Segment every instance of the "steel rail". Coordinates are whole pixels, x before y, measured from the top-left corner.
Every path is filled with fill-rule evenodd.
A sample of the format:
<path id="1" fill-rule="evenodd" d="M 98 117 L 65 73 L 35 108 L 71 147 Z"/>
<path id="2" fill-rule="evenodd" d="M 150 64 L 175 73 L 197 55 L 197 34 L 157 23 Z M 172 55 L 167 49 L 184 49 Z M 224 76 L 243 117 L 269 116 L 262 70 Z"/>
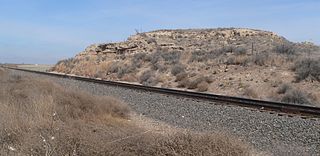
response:
<path id="1" fill-rule="evenodd" d="M 164 88 L 147 86 L 135 84 L 131 84 L 122 82 L 109 81 L 89 78 L 87 77 L 75 76 L 71 75 L 45 72 L 36 71 L 25 69 L 8 67 L 4 67 L 9 69 L 22 71 L 39 74 L 58 77 L 65 78 L 73 79 L 83 81 L 109 85 L 128 88 L 128 89 L 145 90 L 143 91 L 155 92 L 170 95 L 187 97 L 196 99 L 200 99 L 210 101 L 216 101 L 223 102 L 223 104 L 233 105 L 237 105 L 241 106 L 254 108 L 260 110 L 276 111 L 277 112 L 289 114 L 295 114 L 303 116 L 309 116 L 313 117 L 320 118 L 320 107 L 308 106 L 304 105 L 300 105 L 288 103 L 277 102 L 260 100 L 229 96 L 213 94 L 196 92 Z"/>

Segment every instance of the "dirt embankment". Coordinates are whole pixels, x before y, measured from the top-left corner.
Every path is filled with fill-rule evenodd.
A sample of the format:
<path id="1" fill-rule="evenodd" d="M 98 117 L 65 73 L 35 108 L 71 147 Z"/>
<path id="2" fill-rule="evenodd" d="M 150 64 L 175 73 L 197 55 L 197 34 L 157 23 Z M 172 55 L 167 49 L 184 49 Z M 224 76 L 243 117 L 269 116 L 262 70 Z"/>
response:
<path id="1" fill-rule="evenodd" d="M 303 104 L 319 105 L 320 89 L 320 73 L 320 56 L 319 47 L 311 43 L 293 43 L 274 33 L 260 30 L 236 28 L 221 28 L 217 29 L 164 30 L 161 30 L 137 34 L 129 37 L 127 41 L 115 43 L 97 44 L 90 46 L 73 58 L 58 62 L 52 70 L 58 72 L 68 73 L 91 77 L 96 77 L 108 80 L 133 82 L 145 85 L 187 89 L 203 92 L 209 92 L 219 94 L 247 97 L 261 99 Z M 282 91 L 284 86 L 290 86 L 284 91 Z"/>

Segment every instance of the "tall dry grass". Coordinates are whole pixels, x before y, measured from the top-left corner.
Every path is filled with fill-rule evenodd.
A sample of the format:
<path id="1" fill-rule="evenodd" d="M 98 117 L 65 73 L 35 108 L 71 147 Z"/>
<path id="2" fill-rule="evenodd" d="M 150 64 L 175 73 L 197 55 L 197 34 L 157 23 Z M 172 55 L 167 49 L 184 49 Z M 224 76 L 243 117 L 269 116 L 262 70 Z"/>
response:
<path id="1" fill-rule="evenodd" d="M 12 75 L 2 71 L 0 78 L 0 155 L 50 155 L 54 156 L 67 155 L 173 155 L 250 155 L 248 146 L 236 140 L 226 136 L 218 134 L 204 134 L 189 132 L 185 133 L 179 132 L 172 134 L 160 134 L 137 126 L 128 120 L 130 111 L 127 105 L 118 100 L 111 97 L 102 97 L 91 95 L 85 92 L 68 90 L 50 81 Z"/>

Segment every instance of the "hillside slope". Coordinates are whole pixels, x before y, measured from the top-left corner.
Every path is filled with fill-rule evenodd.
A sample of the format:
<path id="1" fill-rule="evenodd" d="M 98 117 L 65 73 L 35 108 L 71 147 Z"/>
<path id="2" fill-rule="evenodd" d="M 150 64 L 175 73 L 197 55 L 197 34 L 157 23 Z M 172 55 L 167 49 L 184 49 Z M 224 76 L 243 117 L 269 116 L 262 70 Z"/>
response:
<path id="1" fill-rule="evenodd" d="M 82 52 L 70 59 L 59 61 L 52 71 L 99 78 L 116 81 L 123 81 L 153 86 L 187 89 L 204 92 L 209 92 L 220 94 L 239 96 L 243 96 L 254 98 L 306 104 L 317 104 L 320 96 L 320 78 L 319 47 L 309 43 L 293 43 L 278 35 L 272 32 L 251 29 L 237 28 L 220 28 L 216 29 L 198 29 L 176 30 L 160 30 L 137 34 L 129 37 L 127 41 L 115 43 L 95 44 L 88 47 Z"/>

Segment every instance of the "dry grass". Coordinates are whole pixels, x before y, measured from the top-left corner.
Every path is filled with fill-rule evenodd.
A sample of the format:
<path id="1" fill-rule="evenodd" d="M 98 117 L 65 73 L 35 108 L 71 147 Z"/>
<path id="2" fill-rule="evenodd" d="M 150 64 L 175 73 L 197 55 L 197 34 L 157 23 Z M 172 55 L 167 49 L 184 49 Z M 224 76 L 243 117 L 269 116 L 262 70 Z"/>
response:
<path id="1" fill-rule="evenodd" d="M 67 155 L 231 155 L 249 155 L 249 147 L 236 139 L 219 134 L 200 134 L 191 132 L 168 134 L 170 133 L 157 133 L 137 126 L 133 123 L 128 121 L 129 113 L 129 108 L 120 101 L 110 97 L 102 97 L 94 96 L 84 92 L 77 92 L 69 90 L 49 81 L 11 75 L 1 71 L 0 84 L 1 84 L 0 95 L 0 155 L 50 155 L 54 156 Z"/>

